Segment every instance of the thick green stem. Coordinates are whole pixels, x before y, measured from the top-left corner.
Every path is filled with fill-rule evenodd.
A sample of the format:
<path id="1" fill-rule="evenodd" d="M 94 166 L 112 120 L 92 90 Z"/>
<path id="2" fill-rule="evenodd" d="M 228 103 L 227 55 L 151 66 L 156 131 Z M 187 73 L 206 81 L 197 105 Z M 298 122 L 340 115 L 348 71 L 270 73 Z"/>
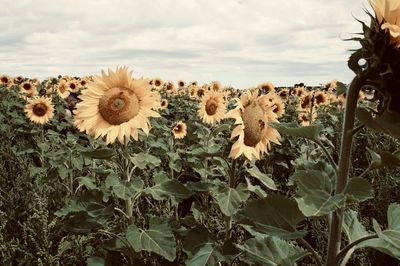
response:
<path id="1" fill-rule="evenodd" d="M 359 239 L 349 244 L 342 249 L 337 256 L 337 261 L 339 262 L 347 253 L 348 252 L 354 247 L 360 243 L 371 239 L 378 238 L 378 235 L 376 234 L 368 236 Z"/>
<path id="2" fill-rule="evenodd" d="M 130 165 L 129 153 L 128 146 L 128 139 L 125 139 L 125 142 L 123 146 L 123 152 L 124 160 L 123 169 L 126 181 L 129 183 L 131 179 L 131 175 L 129 167 Z M 133 203 L 131 198 L 127 198 L 125 201 L 126 214 L 128 219 L 128 223 L 131 224 L 133 224 Z"/>
<path id="3" fill-rule="evenodd" d="M 365 77 L 361 74 L 356 76 L 353 80 L 347 94 L 343 128 L 339 161 L 338 171 L 335 194 L 338 194 L 343 192 L 347 184 L 351 158 L 351 154 L 355 116 L 359 92 L 362 86 L 365 81 Z M 342 207 L 333 213 L 329 232 L 327 260 L 326 265 L 329 266 L 334 266 L 338 265 L 337 255 L 338 255 L 340 249 L 344 208 Z"/>

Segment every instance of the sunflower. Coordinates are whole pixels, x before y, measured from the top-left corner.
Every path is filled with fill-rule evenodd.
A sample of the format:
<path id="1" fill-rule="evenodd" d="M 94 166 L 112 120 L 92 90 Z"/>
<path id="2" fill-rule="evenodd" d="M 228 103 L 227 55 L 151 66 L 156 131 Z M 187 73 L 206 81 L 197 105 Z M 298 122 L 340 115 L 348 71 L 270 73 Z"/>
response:
<path id="1" fill-rule="evenodd" d="M 46 123 L 53 117 L 54 113 L 54 108 L 52 104 L 51 98 L 41 97 L 34 97 L 36 98 L 29 99 L 28 102 L 25 107 L 25 112 L 28 118 L 33 122 L 40 124 L 44 124 Z"/>
<path id="2" fill-rule="evenodd" d="M 198 98 L 200 98 L 204 96 L 206 92 L 206 90 L 202 87 L 200 88 L 198 88 L 196 93 Z"/>
<path id="3" fill-rule="evenodd" d="M 273 92 L 275 92 L 275 88 L 273 84 L 270 82 L 264 82 L 258 85 L 258 89 L 260 90 L 261 94 L 267 94 L 272 91 Z"/>
<path id="4" fill-rule="evenodd" d="M 126 66 L 122 68 L 117 68 L 115 73 L 109 69 L 107 74 L 102 70 L 102 77 L 95 77 L 94 81 L 87 84 L 87 89 L 84 89 L 80 98 L 82 101 L 76 105 L 76 114 L 74 123 L 80 131 L 84 131 L 90 134 L 93 134 L 95 138 L 106 136 L 106 143 L 113 143 L 117 138 L 121 144 L 131 136 L 138 141 L 138 129 L 142 129 L 147 135 L 149 132 L 149 117 L 159 117 L 159 114 L 153 110 L 159 108 L 159 95 L 155 92 L 151 92 L 148 80 L 144 79 L 133 79 Z"/>
<path id="5" fill-rule="evenodd" d="M 173 83 L 170 81 L 168 81 L 168 82 L 164 84 L 164 89 L 167 93 L 172 94 L 176 94 L 176 88 L 174 84 L 175 83 Z"/>
<path id="6" fill-rule="evenodd" d="M 298 97 L 302 97 L 306 92 L 305 88 L 303 87 L 296 87 L 291 90 L 291 94 L 296 96 Z"/>
<path id="7" fill-rule="evenodd" d="M 168 100 L 166 99 L 162 99 L 160 103 L 160 109 L 166 109 L 168 106 Z"/>
<path id="8" fill-rule="evenodd" d="M 185 137 L 187 133 L 187 125 L 182 121 L 180 121 L 176 123 L 172 129 L 172 133 L 173 133 L 175 139 L 181 139 Z"/>
<path id="9" fill-rule="evenodd" d="M 190 85 L 188 89 L 188 92 L 190 99 L 195 99 L 197 95 L 197 86 L 193 85 Z"/>
<path id="10" fill-rule="evenodd" d="M 19 89 L 20 87 L 20 92 L 25 96 L 32 97 L 36 95 L 37 95 L 37 90 L 35 86 L 31 83 L 27 81 L 20 84 Z"/>
<path id="11" fill-rule="evenodd" d="M 185 81 L 181 80 L 180 79 L 177 83 L 179 88 L 181 88 L 185 87 Z"/>
<path id="12" fill-rule="evenodd" d="M 2 86 L 8 87 L 8 86 L 11 82 L 10 78 L 6 75 L 0 75 L 0 85 L 4 85 Z"/>
<path id="13" fill-rule="evenodd" d="M 325 92 L 321 91 L 317 91 L 314 95 L 314 100 L 316 105 L 319 106 L 323 105 L 327 105 L 329 104 L 329 100 L 328 96 Z"/>
<path id="14" fill-rule="evenodd" d="M 64 80 L 60 80 L 56 88 L 57 93 L 60 97 L 64 99 L 68 97 L 70 94 L 70 88 L 68 83 Z"/>
<path id="15" fill-rule="evenodd" d="M 396 48 L 400 48 L 400 4 L 398 1 L 386 0 L 368 0 L 373 9 L 376 15 L 376 17 L 382 30 L 388 31 L 390 35 L 391 42 Z"/>
<path id="16" fill-rule="evenodd" d="M 164 83 L 163 82 L 161 78 L 156 78 L 152 80 L 152 85 L 158 88 L 162 87 Z"/>
<path id="17" fill-rule="evenodd" d="M 21 76 L 16 76 L 18 77 L 14 77 L 13 82 L 13 83 L 17 84 L 21 84 L 24 80 L 25 79 Z"/>
<path id="18" fill-rule="evenodd" d="M 213 125 L 216 123 L 220 122 L 224 117 L 225 112 L 226 110 L 226 106 L 224 102 L 223 96 L 224 95 L 220 93 L 215 91 L 208 91 L 201 99 L 201 101 L 199 105 L 198 114 L 201 119 L 205 123 Z"/>
<path id="19" fill-rule="evenodd" d="M 276 114 L 277 118 L 278 118 L 282 117 L 285 111 L 285 106 L 282 100 L 275 92 L 272 91 L 267 94 L 261 97 L 260 98 L 259 102 L 262 108 L 266 111 L 270 109 Z"/>
<path id="20" fill-rule="evenodd" d="M 270 148 L 272 142 L 279 144 L 280 135 L 278 131 L 267 124 L 270 122 L 277 122 L 276 114 L 273 112 L 271 108 L 266 108 L 259 103 L 265 102 L 264 96 L 260 96 L 258 97 L 256 92 L 245 91 L 242 95 L 240 99 L 236 99 L 237 104 L 236 108 L 227 113 L 226 117 L 233 118 L 236 120 L 235 124 L 237 125 L 231 133 L 231 139 L 238 137 L 237 141 L 232 146 L 229 156 L 234 159 L 238 157 L 242 154 L 251 161 L 253 157 L 260 160 L 260 155 L 268 151 Z"/>
<path id="21" fill-rule="evenodd" d="M 87 83 L 87 80 L 83 78 L 79 80 L 79 83 L 81 87 L 85 87 Z"/>
<path id="22" fill-rule="evenodd" d="M 80 88 L 77 81 L 75 80 L 70 80 L 68 83 L 69 90 L 74 93 L 79 92 Z"/>
<path id="23" fill-rule="evenodd" d="M 210 84 L 210 88 L 209 86 L 210 90 L 212 90 L 217 92 L 220 91 L 222 88 L 222 86 L 220 82 L 218 81 L 214 81 Z"/>
<path id="24" fill-rule="evenodd" d="M 298 110 L 306 110 L 310 109 L 313 105 L 313 99 L 314 101 L 313 94 L 311 93 L 305 93 L 300 99 L 299 103 Z"/>
<path id="25" fill-rule="evenodd" d="M 298 114 L 298 119 L 300 123 L 302 126 L 306 126 L 310 125 L 313 121 L 315 121 L 317 117 L 317 113 L 314 111 L 313 111 L 311 116 L 309 111 L 300 111 Z"/>
<path id="26" fill-rule="evenodd" d="M 192 86 L 196 86 L 197 87 L 198 86 L 198 82 L 196 81 L 192 81 L 191 84 Z"/>

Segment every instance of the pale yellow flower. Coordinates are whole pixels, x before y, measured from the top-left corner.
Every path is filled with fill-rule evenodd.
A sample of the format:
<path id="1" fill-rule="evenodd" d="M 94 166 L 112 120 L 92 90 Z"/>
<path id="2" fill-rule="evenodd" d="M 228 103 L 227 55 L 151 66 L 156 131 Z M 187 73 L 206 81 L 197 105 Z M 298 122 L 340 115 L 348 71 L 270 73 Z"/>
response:
<path id="1" fill-rule="evenodd" d="M 390 33 L 392 45 L 393 43 L 397 49 L 400 47 L 400 0 L 369 0 L 369 2 L 373 8 L 375 12 L 378 22 L 382 24 L 381 26 L 382 30 L 386 30 Z"/>
<path id="2" fill-rule="evenodd" d="M 25 107 L 25 112 L 28 118 L 33 122 L 40 124 L 44 124 L 46 123 L 53 117 L 54 113 L 54 108 L 52 104 L 51 98 L 41 97 L 34 97 L 36 98 L 29 99 L 28 102 Z"/>

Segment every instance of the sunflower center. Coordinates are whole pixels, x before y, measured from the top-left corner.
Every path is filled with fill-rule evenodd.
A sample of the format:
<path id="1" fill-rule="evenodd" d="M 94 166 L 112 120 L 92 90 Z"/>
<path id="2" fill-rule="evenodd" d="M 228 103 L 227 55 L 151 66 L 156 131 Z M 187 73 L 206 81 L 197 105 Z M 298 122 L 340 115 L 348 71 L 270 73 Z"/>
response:
<path id="1" fill-rule="evenodd" d="M 265 121 L 263 109 L 257 103 L 253 103 L 244 108 L 242 115 L 244 126 L 244 144 L 248 146 L 254 147 L 262 140 L 263 132 L 265 126 Z"/>
<path id="2" fill-rule="evenodd" d="M 218 105 L 217 101 L 214 99 L 209 99 L 206 103 L 205 109 L 207 114 L 210 116 L 215 115 L 217 111 Z"/>
<path id="3" fill-rule="evenodd" d="M 43 103 L 39 103 L 35 104 L 33 108 L 33 112 L 35 115 L 40 117 L 45 115 L 48 109 L 48 107 Z"/>
<path id="4" fill-rule="evenodd" d="M 31 85 L 28 83 L 27 83 L 23 85 L 23 89 L 26 90 L 30 90 L 31 89 Z"/>
<path id="5" fill-rule="evenodd" d="M 179 124 L 175 126 L 174 131 L 177 133 L 181 133 L 183 129 L 181 124 Z"/>
<path id="6" fill-rule="evenodd" d="M 1 80 L 2 83 L 8 83 L 8 78 L 6 77 L 2 77 Z"/>
<path id="7" fill-rule="evenodd" d="M 73 91 L 76 87 L 77 86 L 73 83 L 72 84 L 71 82 L 70 87 Z"/>
<path id="8" fill-rule="evenodd" d="M 158 80 L 157 79 L 154 83 L 156 87 L 157 85 L 157 87 L 161 85 L 161 82 Z"/>
<path id="9" fill-rule="evenodd" d="M 128 121 L 135 117 L 139 112 L 139 100 L 136 95 L 132 92 L 124 88 L 120 88 L 116 87 L 109 90 L 102 97 L 99 102 L 99 112 L 104 119 L 109 123 L 113 125 L 118 125 Z"/>
<path id="10" fill-rule="evenodd" d="M 315 99 L 316 99 L 316 104 L 318 105 L 324 102 L 324 99 L 322 95 L 317 95 Z"/>

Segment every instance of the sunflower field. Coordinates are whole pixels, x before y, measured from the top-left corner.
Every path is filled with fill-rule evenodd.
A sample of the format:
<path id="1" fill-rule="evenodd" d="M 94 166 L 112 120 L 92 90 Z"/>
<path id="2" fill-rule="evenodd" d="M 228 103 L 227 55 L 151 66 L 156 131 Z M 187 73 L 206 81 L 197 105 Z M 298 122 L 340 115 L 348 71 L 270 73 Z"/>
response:
<path id="1" fill-rule="evenodd" d="M 0 265 L 339 265 L 400 265 L 400 197 L 398 168 L 400 164 L 400 93 L 400 42 L 386 14 L 377 2 L 372 1 L 376 16 L 371 15 L 370 27 L 363 23 L 363 35 L 353 39 L 360 42 L 362 47 L 351 55 L 348 65 L 355 73 L 355 79 L 348 85 L 335 81 L 316 87 L 306 87 L 301 84 L 291 88 L 280 88 L 267 81 L 247 90 L 226 87 L 217 81 L 201 85 L 194 81 L 164 81 L 160 78 L 136 78 L 126 66 L 103 71 L 97 76 L 75 77 L 66 76 L 50 77 L 42 81 L 28 77 L 0 75 Z"/>

